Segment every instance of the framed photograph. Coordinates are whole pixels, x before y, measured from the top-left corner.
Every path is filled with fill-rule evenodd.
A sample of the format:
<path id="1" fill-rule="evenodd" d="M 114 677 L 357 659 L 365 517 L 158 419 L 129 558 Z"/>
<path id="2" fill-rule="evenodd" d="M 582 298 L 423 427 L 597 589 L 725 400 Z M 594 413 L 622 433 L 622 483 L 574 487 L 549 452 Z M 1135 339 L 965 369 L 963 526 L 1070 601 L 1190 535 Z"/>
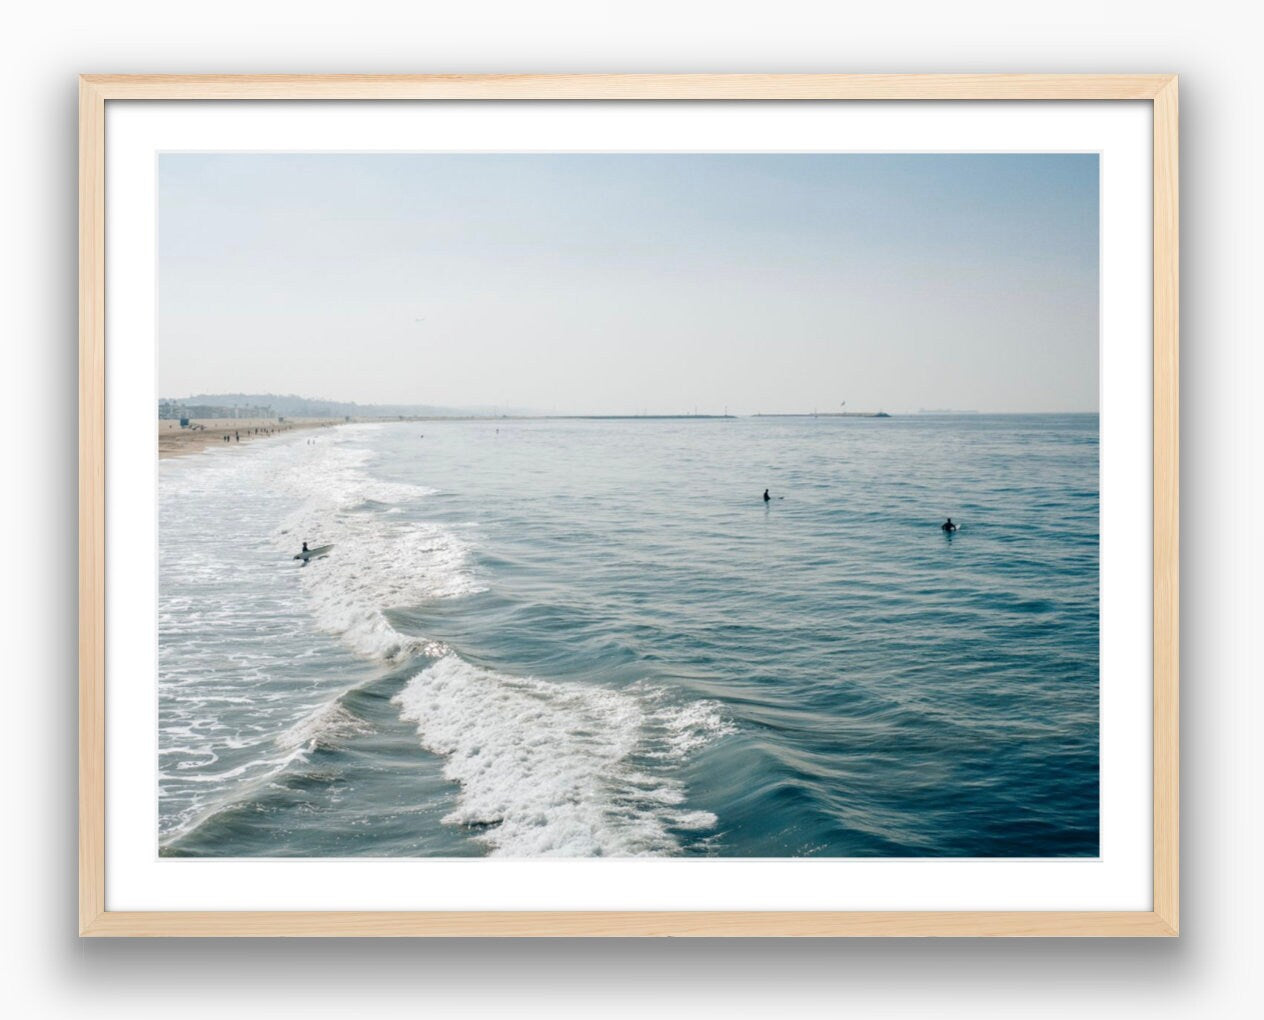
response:
<path id="1" fill-rule="evenodd" d="M 80 934 L 90 936 L 917 936 L 1175 936 L 1178 932 L 1178 88 L 1174 75 L 85 76 L 81 78 L 80 419 Z"/>

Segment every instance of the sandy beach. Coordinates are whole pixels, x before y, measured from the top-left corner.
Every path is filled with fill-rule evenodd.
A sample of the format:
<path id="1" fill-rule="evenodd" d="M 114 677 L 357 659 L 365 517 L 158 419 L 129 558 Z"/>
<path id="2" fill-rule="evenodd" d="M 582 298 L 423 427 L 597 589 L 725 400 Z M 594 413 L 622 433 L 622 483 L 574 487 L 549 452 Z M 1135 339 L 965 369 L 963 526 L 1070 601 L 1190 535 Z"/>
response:
<path id="1" fill-rule="evenodd" d="M 273 419 L 194 419 L 187 428 L 181 428 L 178 420 L 158 419 L 158 452 L 160 458 L 182 455 L 201 451 L 211 446 L 235 446 L 257 439 L 297 430 L 330 427 L 344 423 L 346 419 L 310 418 L 287 419 L 284 423 Z"/>

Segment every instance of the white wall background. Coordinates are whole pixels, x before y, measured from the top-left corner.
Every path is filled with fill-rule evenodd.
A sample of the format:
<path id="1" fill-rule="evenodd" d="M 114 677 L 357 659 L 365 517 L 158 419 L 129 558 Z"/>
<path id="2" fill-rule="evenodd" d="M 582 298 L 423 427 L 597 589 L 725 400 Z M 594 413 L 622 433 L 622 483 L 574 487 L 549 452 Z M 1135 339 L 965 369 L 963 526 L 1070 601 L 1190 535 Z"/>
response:
<path id="1" fill-rule="evenodd" d="M 1261 789 L 1256 736 L 1264 671 L 1253 631 L 1262 624 L 1260 532 L 1247 526 L 1261 500 L 1260 352 L 1261 108 L 1258 17 L 1246 3 L 1072 0 L 1047 5 L 910 0 L 894 3 L 645 0 L 621 5 L 555 0 L 453 4 L 400 0 L 228 0 L 203 6 L 152 2 L 46 3 L 6 8 L 0 52 L 3 156 L 0 160 L 0 341 L 3 345 L 2 528 L 7 554 L 0 563 L 3 707 L 3 999 L 22 1016 L 224 1017 L 400 1014 L 568 1016 L 779 1016 L 829 1014 L 964 1016 L 1257 1016 L 1261 1007 Z M 727 942 L 81 941 L 75 937 L 75 697 L 76 73 L 83 72 L 886 71 L 1176 71 L 1182 73 L 1183 351 L 1183 928 L 1177 941 L 767 941 Z"/>

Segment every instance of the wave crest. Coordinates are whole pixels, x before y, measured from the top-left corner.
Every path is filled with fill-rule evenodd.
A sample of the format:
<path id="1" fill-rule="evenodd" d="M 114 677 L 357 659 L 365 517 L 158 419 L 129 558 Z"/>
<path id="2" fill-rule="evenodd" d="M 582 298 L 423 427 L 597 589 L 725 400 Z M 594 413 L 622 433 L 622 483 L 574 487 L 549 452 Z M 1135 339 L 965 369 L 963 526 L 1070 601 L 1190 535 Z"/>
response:
<path id="1" fill-rule="evenodd" d="M 399 633 L 385 615 L 393 608 L 414 606 L 431 599 L 453 597 L 481 591 L 469 567 L 469 543 L 434 523 L 407 519 L 408 511 L 420 509 L 434 489 L 374 479 L 365 468 L 374 457 L 370 450 L 353 444 L 363 427 L 347 426 L 343 435 L 314 449 L 289 472 L 288 485 L 302 503 L 277 532 L 277 545 L 290 551 L 299 541 L 334 545 L 333 554 L 302 566 L 301 582 L 320 628 L 339 637 L 357 654 L 396 663 L 418 655 L 442 655 L 447 649 L 435 643 Z"/>
<path id="2" fill-rule="evenodd" d="M 709 812 L 685 809 L 685 785 L 668 774 L 668 767 L 731 729 L 713 702 L 672 705 L 663 690 L 644 686 L 615 690 L 510 676 L 470 664 L 449 653 L 413 678 L 395 698 L 403 719 L 415 722 L 423 747 L 446 758 L 445 776 L 460 785 L 457 807 L 443 822 L 482 830 L 475 837 L 500 856 L 633 856 L 667 854 L 680 850 L 679 832 L 714 827 L 717 818 Z"/>

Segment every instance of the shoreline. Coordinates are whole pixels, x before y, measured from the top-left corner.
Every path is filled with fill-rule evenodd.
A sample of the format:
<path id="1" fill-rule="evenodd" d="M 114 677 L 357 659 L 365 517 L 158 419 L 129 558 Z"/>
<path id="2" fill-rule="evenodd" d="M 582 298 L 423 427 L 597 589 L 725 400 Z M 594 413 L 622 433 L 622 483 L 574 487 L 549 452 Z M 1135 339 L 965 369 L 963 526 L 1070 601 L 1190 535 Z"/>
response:
<path id="1" fill-rule="evenodd" d="M 187 428 L 181 428 L 175 419 L 159 419 L 157 437 L 158 457 L 162 459 L 201 452 L 209 448 L 226 447 L 237 447 L 255 440 L 297 431 L 346 424 L 346 418 L 305 418 L 279 422 L 275 419 L 216 419 L 196 420 Z"/>

